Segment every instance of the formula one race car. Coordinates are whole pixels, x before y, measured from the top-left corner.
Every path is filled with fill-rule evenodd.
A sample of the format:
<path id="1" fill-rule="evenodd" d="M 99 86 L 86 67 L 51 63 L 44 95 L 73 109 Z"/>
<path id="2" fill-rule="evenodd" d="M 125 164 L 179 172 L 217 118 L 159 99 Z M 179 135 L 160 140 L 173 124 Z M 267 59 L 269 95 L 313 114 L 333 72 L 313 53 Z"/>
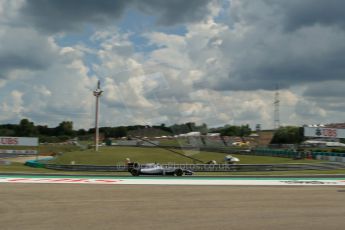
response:
<path id="1" fill-rule="evenodd" d="M 128 172 L 130 172 L 133 176 L 146 175 L 159 175 L 163 176 L 168 175 L 172 176 L 193 175 L 193 171 L 189 170 L 176 167 L 164 167 L 158 164 L 154 163 L 152 163 L 141 165 L 138 163 L 128 163 Z"/>

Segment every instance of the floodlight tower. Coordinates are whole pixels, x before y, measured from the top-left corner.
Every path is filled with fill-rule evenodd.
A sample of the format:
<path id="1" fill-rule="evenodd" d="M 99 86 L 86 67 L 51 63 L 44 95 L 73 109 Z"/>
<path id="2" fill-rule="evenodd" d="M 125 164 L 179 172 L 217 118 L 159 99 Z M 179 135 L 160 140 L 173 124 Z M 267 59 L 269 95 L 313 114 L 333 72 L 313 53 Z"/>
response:
<path id="1" fill-rule="evenodd" d="M 275 130 L 279 129 L 280 125 L 280 113 L 279 109 L 280 110 L 279 106 L 280 102 L 279 95 L 279 88 L 277 85 L 276 89 L 274 103 L 274 130 Z"/>
<path id="2" fill-rule="evenodd" d="M 95 150 L 97 153 L 98 149 L 99 133 L 98 121 L 99 109 L 99 98 L 103 92 L 100 88 L 100 82 L 98 79 L 97 88 L 97 89 L 93 91 L 93 94 L 96 98 L 96 103 L 95 120 L 95 135 L 94 140 Z"/>

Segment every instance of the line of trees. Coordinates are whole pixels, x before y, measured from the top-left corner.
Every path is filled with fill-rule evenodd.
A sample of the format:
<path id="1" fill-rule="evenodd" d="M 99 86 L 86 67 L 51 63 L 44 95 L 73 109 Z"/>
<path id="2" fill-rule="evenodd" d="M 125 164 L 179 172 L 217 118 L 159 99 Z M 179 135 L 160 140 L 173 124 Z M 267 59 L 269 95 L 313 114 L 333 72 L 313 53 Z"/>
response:
<path id="1" fill-rule="evenodd" d="M 63 121 L 57 126 L 52 128 L 45 125 L 36 125 L 28 119 L 23 119 L 17 124 L 6 124 L 0 125 L 0 136 L 14 136 L 39 137 L 41 142 L 47 142 L 62 141 L 76 137 L 92 137 L 96 130 L 93 128 L 86 130 L 84 129 L 74 130 L 72 121 Z M 248 125 L 236 126 L 232 126 L 226 125 L 226 126 L 213 129 L 208 128 L 207 124 L 198 125 L 193 122 L 189 122 L 182 124 L 175 124 L 167 127 L 165 124 L 150 126 L 140 125 L 109 127 L 100 127 L 100 133 L 106 138 L 112 137 L 115 138 L 128 136 L 131 131 L 143 130 L 148 128 L 152 129 L 161 130 L 171 135 L 176 135 L 191 132 L 200 132 L 201 134 L 205 134 L 209 132 L 219 132 L 223 135 L 238 136 L 246 136 L 250 134 L 251 130 Z"/>
<path id="2" fill-rule="evenodd" d="M 51 128 L 45 125 L 36 125 L 32 122 L 27 119 L 22 119 L 19 124 L 10 124 L 0 125 L 0 136 L 11 136 L 34 137 L 40 137 L 40 141 L 53 141 L 51 142 L 58 141 L 62 141 L 67 140 L 78 135 L 78 131 L 73 130 L 73 121 L 64 121 L 60 123 L 57 127 Z"/>
<path id="3" fill-rule="evenodd" d="M 62 121 L 58 126 L 51 128 L 46 125 L 36 125 L 31 121 L 27 119 L 23 119 L 17 124 L 8 124 L 0 125 L 0 136 L 15 136 L 38 137 L 40 138 L 40 142 L 55 142 L 64 141 L 76 137 L 92 139 L 96 129 L 92 128 L 87 130 L 84 129 L 74 130 L 72 121 Z M 214 128 L 209 129 L 206 124 L 197 125 L 193 122 L 189 122 L 182 124 L 175 124 L 168 127 L 164 124 L 153 126 L 137 125 L 129 126 L 107 127 L 100 127 L 100 133 L 106 138 L 113 138 L 126 137 L 132 131 L 144 130 L 148 128 L 152 129 L 161 130 L 172 135 L 176 135 L 191 132 L 200 132 L 201 134 L 212 133 L 220 133 L 221 136 L 237 136 L 242 137 L 249 136 L 252 131 L 248 124 L 239 126 L 230 125 L 226 125 L 222 127 Z M 274 144 L 286 144 L 284 143 L 295 144 L 300 143 L 304 140 L 303 127 L 288 126 L 280 128 L 276 131 L 271 143 Z"/>

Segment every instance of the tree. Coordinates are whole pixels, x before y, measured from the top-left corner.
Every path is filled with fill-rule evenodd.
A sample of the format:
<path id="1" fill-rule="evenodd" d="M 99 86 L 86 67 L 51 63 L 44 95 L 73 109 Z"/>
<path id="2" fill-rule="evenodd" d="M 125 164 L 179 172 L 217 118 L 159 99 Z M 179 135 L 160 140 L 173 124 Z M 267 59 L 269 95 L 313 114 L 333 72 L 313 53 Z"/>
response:
<path id="1" fill-rule="evenodd" d="M 103 127 L 99 128 L 99 132 L 103 134 L 105 138 L 109 138 L 116 137 L 114 138 L 123 137 L 127 136 L 127 128 L 123 126 L 118 126 L 120 127 Z M 94 132 L 94 129 L 93 130 Z"/>
<path id="2" fill-rule="evenodd" d="M 116 127 L 113 132 L 113 136 L 116 137 L 123 137 L 127 136 L 127 131 L 126 127 L 122 126 L 118 127 Z"/>
<path id="3" fill-rule="evenodd" d="M 60 123 L 55 129 L 55 135 L 58 136 L 74 136 L 75 134 L 74 130 L 73 129 L 73 122 L 71 121 L 64 121 Z"/>
<path id="4" fill-rule="evenodd" d="M 78 137 L 79 136 L 82 136 L 87 134 L 87 131 L 84 129 L 79 129 L 77 132 Z"/>
<path id="5" fill-rule="evenodd" d="M 54 128 L 50 128 L 46 125 L 42 126 L 43 125 L 39 125 L 35 128 L 37 128 L 39 134 L 45 136 L 54 136 L 55 134 L 55 130 Z"/>
<path id="6" fill-rule="evenodd" d="M 271 142 L 273 144 L 296 144 L 300 143 L 304 140 L 303 127 L 287 126 L 286 127 L 282 127 L 278 129 L 275 133 Z"/>
<path id="7" fill-rule="evenodd" d="M 221 136 L 237 136 L 241 137 L 248 136 L 251 134 L 251 130 L 248 124 L 239 126 L 230 125 L 226 125 L 223 127 L 218 128 L 210 130 L 213 132 L 220 132 Z"/>
<path id="8" fill-rule="evenodd" d="M 189 128 L 188 125 L 187 127 L 188 122 L 187 124 L 175 124 L 171 126 L 170 125 L 171 132 L 175 135 L 191 132 L 191 129 L 190 128 L 192 126 L 191 123 Z"/>
<path id="9" fill-rule="evenodd" d="M 198 128 L 200 132 L 200 133 L 204 135 L 208 133 L 208 127 L 206 123 L 204 123 L 200 126 L 198 126 Z"/>
<path id="10" fill-rule="evenodd" d="M 17 136 L 27 136 L 25 137 L 37 136 L 38 134 L 37 128 L 35 126 L 33 122 L 31 122 L 27 119 L 22 119 L 17 127 L 16 132 L 15 132 Z"/>
<path id="11" fill-rule="evenodd" d="M 15 135 L 15 131 L 11 129 L 4 128 L 0 128 L 0 136 L 13 136 Z"/>
<path id="12" fill-rule="evenodd" d="M 196 124 L 193 122 L 189 122 L 185 124 L 189 129 L 189 131 L 195 131 L 196 129 Z"/>
<path id="13" fill-rule="evenodd" d="M 245 136 L 249 136 L 251 134 L 251 130 L 248 124 L 246 125 L 241 125 L 241 127 L 239 129 L 239 136 L 243 137 Z"/>

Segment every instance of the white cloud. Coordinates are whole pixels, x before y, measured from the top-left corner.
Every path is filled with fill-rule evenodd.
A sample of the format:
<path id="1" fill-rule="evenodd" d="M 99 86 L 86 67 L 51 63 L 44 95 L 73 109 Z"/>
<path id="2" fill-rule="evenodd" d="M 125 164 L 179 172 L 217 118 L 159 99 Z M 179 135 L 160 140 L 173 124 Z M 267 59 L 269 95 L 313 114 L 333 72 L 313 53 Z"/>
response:
<path id="1" fill-rule="evenodd" d="M 19 9 L 20 9 L 25 1 L 26 0 L 1 0 L 0 5 L 0 24 L 5 24 L 9 25 L 13 24 L 13 20 L 18 14 Z"/>
<path id="2" fill-rule="evenodd" d="M 16 90 L 13 90 L 5 97 L 1 104 L 0 109 L 1 113 L 0 118 L 1 121 L 12 120 L 20 118 L 20 116 L 24 109 L 23 97 L 24 95 L 23 93 Z"/>
<path id="3" fill-rule="evenodd" d="M 1 121 L 14 121 L 26 116 L 38 123 L 45 123 L 53 126 L 64 120 L 72 120 L 77 128 L 93 127 L 94 99 L 92 92 L 96 85 L 97 79 L 101 79 L 103 94 L 101 98 L 101 125 L 115 126 L 139 123 L 143 124 L 178 123 L 191 121 L 217 126 L 228 124 L 262 124 L 262 128 L 271 128 L 273 124 L 273 110 L 274 91 L 276 84 L 280 86 L 281 123 L 286 124 L 321 123 L 326 120 L 333 122 L 341 120 L 345 111 L 343 102 L 344 74 L 345 35 L 341 21 L 341 15 L 337 15 L 333 24 L 325 18 L 314 23 L 309 22 L 314 16 L 308 19 L 308 23 L 291 19 L 291 11 L 287 10 L 296 6 L 296 1 L 289 3 L 266 1 L 233 0 L 228 3 L 213 1 L 199 12 L 209 12 L 201 17 L 197 14 L 187 20 L 183 33 L 172 34 L 159 27 L 155 27 L 134 33 L 120 28 L 95 26 L 93 35 L 71 42 L 78 34 L 61 33 L 51 36 L 36 31 L 36 27 L 48 31 L 49 22 L 43 23 L 36 21 L 34 27 L 25 27 L 14 19 L 19 17 L 18 10 L 23 1 L 2 1 L 0 7 L 0 59 L 0 83 L 2 99 L 0 109 L 3 113 Z M 89 21 L 80 15 L 70 16 L 76 20 L 70 25 L 65 26 L 62 22 L 55 22 L 54 31 L 67 31 L 84 24 Z M 179 23 L 171 18 L 168 10 L 158 17 L 165 17 L 165 25 Z M 56 41 L 70 41 L 63 45 L 59 45 Z M 146 13 L 156 7 L 142 9 Z M 144 47 L 140 52 L 137 48 L 138 44 Z M 54 6 L 55 2 L 49 2 L 48 6 Z M 93 7 L 87 8 L 87 12 L 93 11 Z M 34 18 L 46 18 L 46 14 Z M 105 9 L 97 8 L 98 13 Z"/>

